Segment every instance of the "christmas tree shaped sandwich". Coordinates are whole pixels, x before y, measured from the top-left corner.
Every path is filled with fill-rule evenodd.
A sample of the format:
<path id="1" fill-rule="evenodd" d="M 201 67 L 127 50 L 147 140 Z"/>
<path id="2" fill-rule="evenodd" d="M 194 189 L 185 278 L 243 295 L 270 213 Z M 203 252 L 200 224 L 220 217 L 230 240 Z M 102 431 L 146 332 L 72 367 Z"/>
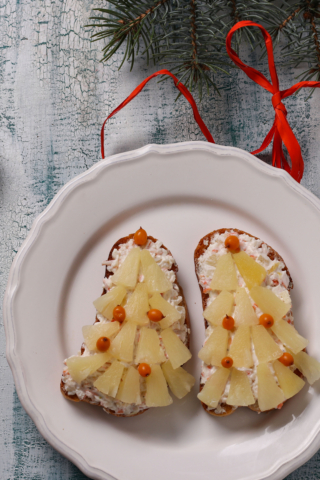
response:
<path id="1" fill-rule="evenodd" d="M 103 283 L 103 293 L 94 303 L 97 313 L 94 325 L 84 326 L 82 330 L 84 339 L 80 352 L 65 361 L 60 387 L 65 398 L 77 402 L 82 401 L 102 407 L 107 413 L 124 417 L 141 414 L 151 407 L 160 407 L 169 405 L 173 402 L 167 386 L 179 400 L 190 391 L 194 384 L 194 378 L 181 366 L 192 357 L 189 350 L 190 328 L 188 312 L 182 289 L 177 280 L 178 267 L 170 252 L 157 240 L 140 228 L 136 233 L 120 239 L 111 249 L 106 266 L 106 271 Z"/>
<path id="2" fill-rule="evenodd" d="M 245 406 L 259 413 L 281 408 L 284 402 L 298 393 L 305 385 L 304 376 L 311 385 L 320 378 L 320 363 L 306 353 L 307 340 L 300 335 L 294 327 L 290 294 L 293 284 L 289 271 L 280 255 L 260 239 L 237 229 L 222 229 L 211 232 L 201 239 L 195 251 L 195 266 L 202 297 L 206 330 L 204 344 L 198 355 L 202 362 L 199 398 L 204 408 L 210 415 L 225 416 L 234 412 L 238 407 Z"/>

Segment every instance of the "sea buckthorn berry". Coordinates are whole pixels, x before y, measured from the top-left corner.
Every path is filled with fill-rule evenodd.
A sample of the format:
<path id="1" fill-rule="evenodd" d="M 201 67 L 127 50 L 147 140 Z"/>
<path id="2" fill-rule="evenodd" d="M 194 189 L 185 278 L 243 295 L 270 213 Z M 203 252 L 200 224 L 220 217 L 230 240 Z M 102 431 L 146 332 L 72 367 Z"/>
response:
<path id="1" fill-rule="evenodd" d="M 294 359 L 292 355 L 290 353 L 286 352 L 278 359 L 283 365 L 288 366 L 289 366 L 293 365 L 294 361 Z"/>
<path id="2" fill-rule="evenodd" d="M 164 318 L 162 312 L 160 310 L 156 309 L 150 309 L 147 314 L 149 319 L 150 320 L 156 322 L 157 322 L 163 319 Z"/>
<path id="3" fill-rule="evenodd" d="M 151 369 L 150 365 L 145 363 L 141 363 L 138 368 L 138 370 L 139 374 L 143 377 L 148 377 L 151 373 Z"/>
<path id="4" fill-rule="evenodd" d="M 142 246 L 146 244 L 148 239 L 146 231 L 140 227 L 140 229 L 136 231 L 133 238 L 134 238 L 135 245 L 136 244 L 140 246 Z"/>
<path id="5" fill-rule="evenodd" d="M 239 239 L 238 237 L 234 235 L 231 235 L 227 237 L 225 241 L 225 247 L 230 251 L 234 252 L 238 252 L 239 250 Z"/>
<path id="6" fill-rule="evenodd" d="M 109 349 L 110 345 L 110 341 L 109 338 L 105 337 L 100 337 L 97 341 L 96 345 L 98 350 L 101 352 L 105 352 Z"/>
<path id="7" fill-rule="evenodd" d="M 233 364 L 233 361 L 231 357 L 224 357 L 221 362 L 221 365 L 225 368 L 231 368 Z"/>
<path id="8" fill-rule="evenodd" d="M 265 328 L 269 328 L 273 326 L 274 324 L 274 320 L 272 316 L 268 314 L 262 314 L 259 318 L 259 322 L 261 326 L 262 324 Z"/>
<path id="9" fill-rule="evenodd" d="M 233 330 L 235 323 L 233 317 L 227 315 L 223 318 L 222 323 L 222 327 L 227 330 Z"/>
<path id="10" fill-rule="evenodd" d="M 113 320 L 111 321 L 118 321 L 121 323 L 125 320 L 126 316 L 126 312 L 124 308 L 122 306 L 118 305 L 113 310 Z"/>

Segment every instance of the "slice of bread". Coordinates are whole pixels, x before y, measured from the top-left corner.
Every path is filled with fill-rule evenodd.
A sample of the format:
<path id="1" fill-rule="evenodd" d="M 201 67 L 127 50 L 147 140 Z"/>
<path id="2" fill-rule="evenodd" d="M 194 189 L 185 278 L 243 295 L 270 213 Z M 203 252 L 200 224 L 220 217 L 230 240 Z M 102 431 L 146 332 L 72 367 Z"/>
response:
<path id="1" fill-rule="evenodd" d="M 149 409 L 144 405 L 133 413 L 119 413 L 129 405 L 117 400 L 117 409 L 105 408 L 98 400 L 88 396 L 85 392 L 79 396 L 76 394 L 71 394 L 68 391 L 66 380 L 68 376 L 67 367 L 65 367 L 60 384 L 60 389 L 65 398 L 74 402 L 84 402 L 101 407 L 108 413 L 118 417 L 138 416 Z M 162 244 L 160 244 L 162 249 L 166 251 L 166 255 L 172 257 L 172 266 L 168 270 L 174 272 L 175 279 L 173 283 L 178 294 L 183 299 L 179 303 L 179 307 L 183 307 L 185 311 L 185 318 L 184 323 L 186 327 L 183 342 L 189 349 L 190 343 L 190 322 L 188 310 L 182 288 L 177 279 L 178 267 L 170 251 Z M 109 254 L 107 263 L 110 263 L 114 258 L 114 251 L 119 249 L 133 239 L 134 234 L 129 235 L 119 239 L 113 246 Z M 105 271 L 105 279 L 110 279 L 114 274 L 107 264 Z M 158 240 L 151 236 L 147 236 L 148 240 L 146 247 L 150 244 L 160 243 Z M 81 356 L 85 353 L 86 345 L 83 343 L 81 347 Z M 99 315 L 97 315 L 94 323 L 99 322 Z M 104 287 L 102 294 L 103 296 L 107 291 Z M 94 390 L 92 386 L 89 389 Z"/>
<path id="2" fill-rule="evenodd" d="M 274 249 L 258 238 L 241 230 L 228 228 L 222 228 L 212 232 L 203 237 L 196 248 L 194 254 L 195 270 L 198 280 L 202 301 L 203 310 L 205 310 L 207 306 L 209 298 L 209 294 L 204 287 L 203 282 L 200 277 L 201 259 L 202 257 L 210 246 L 214 237 L 221 236 L 231 235 L 233 234 L 239 236 L 244 235 L 258 241 L 261 247 L 262 245 L 270 261 L 275 261 L 279 262 L 280 273 L 286 274 L 287 283 L 286 284 L 286 288 L 289 293 L 293 289 L 293 284 L 291 276 L 287 266 L 282 258 Z M 239 407 L 234 407 L 225 403 L 220 404 L 217 409 L 212 409 L 203 403 L 201 402 L 205 411 L 211 415 L 216 416 L 226 416 L 231 414 Z M 259 413 L 261 412 L 257 400 L 253 405 L 249 406 L 250 409 Z M 302 378 L 303 376 L 297 368 L 294 373 Z M 201 376 L 200 381 L 200 392 L 203 388 L 204 384 Z M 205 329 L 209 328 L 209 323 L 204 319 Z M 202 367 L 206 367 L 204 363 Z"/>

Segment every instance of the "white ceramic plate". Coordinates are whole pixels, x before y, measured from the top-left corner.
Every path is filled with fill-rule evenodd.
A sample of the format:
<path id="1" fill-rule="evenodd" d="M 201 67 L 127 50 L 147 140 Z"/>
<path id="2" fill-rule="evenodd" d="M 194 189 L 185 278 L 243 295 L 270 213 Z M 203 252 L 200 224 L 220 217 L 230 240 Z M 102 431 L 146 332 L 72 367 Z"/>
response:
<path id="1" fill-rule="evenodd" d="M 319 358 L 320 312 L 320 201 L 291 179 L 288 174 L 266 165 L 249 154 L 236 148 L 222 147 L 200 141 L 164 146 L 153 145 L 112 157 L 99 163 L 67 184 L 38 218 L 13 263 L 5 297 L 4 316 L 7 339 L 7 354 L 21 402 L 47 441 L 89 476 L 96 479 L 143 480 L 240 480 L 281 479 L 310 458 L 320 446 L 320 387 L 305 389 L 285 404 L 281 411 L 258 415 L 248 409 L 240 409 L 227 418 L 214 418 L 205 413 L 196 397 L 198 386 L 185 398 L 166 408 L 157 408 L 135 418 L 115 418 L 88 404 L 76 404 L 66 401 L 60 393 L 59 385 L 64 359 L 78 351 L 82 341 L 81 327 L 94 321 L 95 312 L 92 301 L 100 294 L 104 269 L 101 265 L 115 241 L 142 226 L 171 250 L 179 265 L 179 280 L 184 288 L 191 316 L 193 360 L 189 364 L 189 370 L 199 379 L 200 364 L 196 356 L 205 335 L 199 290 L 194 272 L 193 252 L 200 238 L 212 230 L 224 227 L 235 227 L 262 238 L 284 257 L 294 280 L 293 303 L 297 329 L 310 340 L 309 353 Z"/>

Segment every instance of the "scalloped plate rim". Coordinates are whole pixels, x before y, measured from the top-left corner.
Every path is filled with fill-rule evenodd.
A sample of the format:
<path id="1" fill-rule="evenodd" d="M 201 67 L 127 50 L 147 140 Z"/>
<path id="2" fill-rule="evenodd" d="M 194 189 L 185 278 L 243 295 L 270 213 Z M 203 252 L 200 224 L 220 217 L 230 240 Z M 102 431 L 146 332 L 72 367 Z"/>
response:
<path id="1" fill-rule="evenodd" d="M 12 264 L 4 297 L 3 308 L 3 316 L 6 338 L 6 356 L 13 375 L 18 396 L 22 405 L 35 424 L 39 431 L 50 445 L 71 461 L 87 475 L 99 480 L 117 480 L 105 471 L 90 465 L 81 454 L 58 438 L 51 431 L 47 426 L 45 419 L 37 410 L 29 396 L 23 375 L 19 369 L 19 357 L 15 349 L 15 333 L 13 320 L 12 307 L 20 278 L 20 272 L 29 250 L 38 237 L 44 224 L 51 219 L 71 192 L 83 183 L 90 182 L 100 171 L 118 162 L 133 161 L 152 152 L 164 155 L 193 150 L 203 150 L 211 152 L 219 156 L 232 155 L 245 161 L 253 168 L 263 171 L 270 176 L 281 178 L 281 180 L 297 193 L 301 195 L 320 211 L 320 200 L 304 187 L 296 182 L 286 171 L 272 167 L 244 150 L 235 147 L 223 146 L 202 141 L 192 141 L 164 145 L 150 144 L 134 150 L 116 154 L 99 161 L 87 170 L 66 183 L 57 193 L 41 214 L 37 216 L 26 238 L 19 249 Z M 295 456 L 278 461 L 268 472 L 257 478 L 257 475 L 242 477 L 237 480 L 280 480 L 307 461 L 316 453 L 320 446 L 320 419 L 313 429 L 313 433 L 306 444 L 302 446 Z"/>

